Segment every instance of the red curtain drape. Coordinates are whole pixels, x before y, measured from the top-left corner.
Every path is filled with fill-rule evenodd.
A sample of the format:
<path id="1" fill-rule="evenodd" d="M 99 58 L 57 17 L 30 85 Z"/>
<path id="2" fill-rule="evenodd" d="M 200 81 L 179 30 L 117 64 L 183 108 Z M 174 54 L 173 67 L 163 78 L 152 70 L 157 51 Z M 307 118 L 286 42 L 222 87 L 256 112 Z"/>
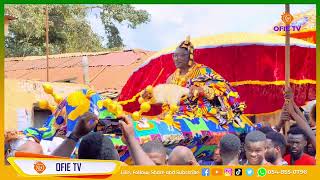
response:
<path id="1" fill-rule="evenodd" d="M 242 101 L 246 102 L 247 106 L 245 113 L 250 114 L 256 114 L 272 112 L 281 108 L 283 104 L 283 85 L 274 85 L 269 83 L 284 81 L 285 73 L 285 46 L 250 45 L 245 46 L 233 46 L 199 49 L 195 49 L 195 61 L 210 67 L 231 83 L 235 82 L 239 83 L 243 82 L 245 84 L 233 86 L 239 93 Z M 137 93 L 144 89 L 147 85 L 164 83 L 170 74 L 174 72 L 175 68 L 171 54 L 167 54 L 151 60 L 148 64 L 142 67 L 137 71 L 133 73 L 123 88 L 119 98 L 120 101 L 131 99 Z M 291 46 L 291 79 L 298 80 L 316 80 L 316 49 L 314 48 Z M 295 99 L 298 105 L 302 105 L 307 101 L 315 99 L 316 95 L 315 88 L 315 84 L 301 81 L 296 82 L 292 86 L 295 93 Z M 127 112 L 132 112 L 139 109 L 139 104 L 136 102 L 129 103 L 123 107 Z M 147 115 L 154 115 L 160 112 L 160 107 L 154 108 Z M 247 84 L 246 81 L 255 81 L 255 84 Z"/>

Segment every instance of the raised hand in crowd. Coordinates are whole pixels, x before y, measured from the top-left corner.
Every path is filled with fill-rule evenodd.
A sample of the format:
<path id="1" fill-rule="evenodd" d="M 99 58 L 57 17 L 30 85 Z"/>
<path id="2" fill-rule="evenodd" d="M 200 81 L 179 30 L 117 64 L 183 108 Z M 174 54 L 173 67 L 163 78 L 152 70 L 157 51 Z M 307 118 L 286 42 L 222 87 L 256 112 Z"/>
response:
<path id="1" fill-rule="evenodd" d="M 70 156 L 76 145 L 76 144 L 80 139 L 81 138 L 93 130 L 98 122 L 98 118 L 95 114 L 88 112 L 81 116 L 80 116 L 78 121 L 73 130 L 67 137 L 60 146 L 56 148 L 54 152 L 51 154 L 57 156 L 70 157 Z"/>
<path id="2" fill-rule="evenodd" d="M 85 113 L 84 115 L 80 116 L 80 117 L 75 127 L 72 132 L 72 134 L 78 138 L 80 138 L 84 136 L 93 130 L 98 122 L 98 118 L 95 114 L 91 113 Z"/>
<path id="3" fill-rule="evenodd" d="M 316 139 L 314 134 L 303 114 L 295 103 L 293 99 L 292 92 L 291 88 L 287 88 L 285 95 L 285 97 L 291 99 L 288 99 L 288 103 L 286 103 L 286 107 L 290 116 L 297 124 L 306 134 L 310 140 L 312 145 L 315 150 L 316 146 Z"/>
<path id="4" fill-rule="evenodd" d="M 290 120 L 290 116 L 287 109 L 287 105 L 285 103 L 282 108 L 280 116 L 280 120 L 276 126 L 275 125 L 275 130 L 279 132 L 280 132 L 280 130 L 284 127 L 285 123 L 289 121 Z"/>
<path id="5" fill-rule="evenodd" d="M 275 125 L 275 130 L 279 132 L 280 132 L 280 130 L 284 127 L 286 122 L 290 121 L 291 118 L 289 113 L 288 112 L 288 102 L 289 100 L 294 98 L 294 95 L 291 88 L 290 87 L 286 87 L 284 94 L 284 97 L 285 101 L 283 106 L 281 110 L 280 119 L 280 120 L 276 126 Z"/>
<path id="6" fill-rule="evenodd" d="M 135 138 L 134 134 L 134 130 L 132 121 L 128 119 L 129 118 L 125 116 L 121 116 L 122 120 L 120 120 L 120 124 L 122 131 L 123 136 L 122 137 L 122 141 L 127 145 L 131 156 L 135 165 L 155 165 L 155 164 L 148 156 L 143 150 L 139 143 Z"/>

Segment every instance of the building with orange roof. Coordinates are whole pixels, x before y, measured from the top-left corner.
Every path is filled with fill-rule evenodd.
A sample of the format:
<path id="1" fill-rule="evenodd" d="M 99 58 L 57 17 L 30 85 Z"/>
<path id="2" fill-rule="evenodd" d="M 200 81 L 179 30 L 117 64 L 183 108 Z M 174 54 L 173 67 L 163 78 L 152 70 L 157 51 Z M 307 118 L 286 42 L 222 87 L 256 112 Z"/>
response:
<path id="1" fill-rule="evenodd" d="M 103 96 L 116 99 L 127 80 L 137 67 L 139 67 L 153 52 L 141 50 L 125 50 L 125 51 L 90 53 L 75 53 L 55 55 L 49 55 L 49 80 L 52 85 L 55 92 L 65 98 L 70 93 L 77 90 L 90 87 Z M 47 110 L 42 110 L 38 108 L 37 101 L 41 99 L 47 99 L 50 104 L 55 104 L 52 97 L 44 93 L 42 89 L 42 85 L 46 80 L 46 56 L 28 56 L 30 57 L 6 58 L 5 62 L 5 130 L 21 130 L 27 126 L 40 127 L 45 119 L 51 112 Z M 89 64 L 89 85 L 84 85 L 83 74 L 82 60 L 83 56 L 87 56 Z"/>

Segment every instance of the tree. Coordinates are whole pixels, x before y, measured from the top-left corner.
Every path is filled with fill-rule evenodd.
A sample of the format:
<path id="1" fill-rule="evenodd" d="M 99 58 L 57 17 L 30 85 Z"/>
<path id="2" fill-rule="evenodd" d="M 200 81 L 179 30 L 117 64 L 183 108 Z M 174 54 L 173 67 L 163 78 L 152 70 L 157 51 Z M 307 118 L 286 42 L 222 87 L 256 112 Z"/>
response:
<path id="1" fill-rule="evenodd" d="M 130 5 L 98 5 L 94 6 L 82 5 L 48 5 L 49 17 L 49 42 L 50 54 L 55 54 L 77 52 L 95 52 L 104 50 L 107 48 L 123 48 L 124 46 L 115 22 L 121 24 L 127 23 L 129 28 L 136 28 L 139 24 L 148 22 L 150 18 L 148 12 L 141 10 L 136 10 Z M 9 29 L 9 34 L 5 41 L 6 57 L 18 56 L 45 55 L 45 7 L 42 5 L 5 5 L 5 12 L 13 15 L 18 18 L 11 23 Z M 107 39 L 108 40 L 107 47 L 103 46 L 103 38 L 94 33 L 86 17 L 92 8 L 99 8 L 101 11 L 99 15 L 104 25 Z"/>
<path id="2" fill-rule="evenodd" d="M 104 25 L 105 31 L 108 41 L 107 47 L 110 48 L 118 47 L 122 47 L 124 46 L 123 41 L 120 35 L 118 28 L 116 27 L 116 23 L 123 24 L 127 24 L 128 28 L 130 28 L 134 29 L 139 25 L 143 23 L 146 23 L 150 21 L 150 15 L 147 11 L 143 10 L 136 10 L 133 6 L 129 5 L 120 5 L 117 4 L 113 5 L 105 5 L 97 6 L 101 11 L 100 10 L 100 15 L 102 22 Z"/>

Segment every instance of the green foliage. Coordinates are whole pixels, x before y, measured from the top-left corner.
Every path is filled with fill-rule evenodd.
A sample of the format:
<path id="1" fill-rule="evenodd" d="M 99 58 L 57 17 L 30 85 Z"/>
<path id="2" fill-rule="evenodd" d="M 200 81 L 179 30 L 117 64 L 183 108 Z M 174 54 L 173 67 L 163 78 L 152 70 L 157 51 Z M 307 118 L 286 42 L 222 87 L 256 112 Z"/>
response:
<path id="1" fill-rule="evenodd" d="M 50 54 L 54 54 L 78 52 L 94 52 L 106 50 L 106 48 L 115 49 L 123 48 L 124 45 L 116 24 L 127 24 L 129 28 L 136 28 L 139 24 L 149 22 L 150 16 L 146 11 L 140 10 L 136 10 L 130 5 L 98 5 L 94 6 L 82 5 L 48 5 L 49 19 L 49 40 Z M 6 57 L 21 57 L 35 55 L 45 55 L 45 5 L 6 5 L 5 10 L 6 14 L 11 14 L 18 18 L 11 22 L 9 28 L 9 35 L 6 37 L 5 44 Z M 108 47 L 103 46 L 103 38 L 93 32 L 87 18 L 86 20 L 87 15 L 93 8 L 97 8 L 100 13 L 99 15 L 105 28 L 106 40 L 109 42 L 105 45 Z"/>
<path id="2" fill-rule="evenodd" d="M 105 32 L 109 42 L 108 41 L 107 47 L 109 48 L 118 47 L 122 47 L 124 46 L 123 41 L 118 30 L 116 26 L 116 23 L 123 24 L 127 24 L 128 28 L 130 28 L 135 29 L 138 25 L 142 23 L 146 23 L 150 21 L 150 15 L 144 10 L 137 10 L 133 7 L 130 5 L 120 5 L 116 4 L 114 5 L 103 5 L 99 7 L 101 9 L 100 16 L 105 28 Z"/>

